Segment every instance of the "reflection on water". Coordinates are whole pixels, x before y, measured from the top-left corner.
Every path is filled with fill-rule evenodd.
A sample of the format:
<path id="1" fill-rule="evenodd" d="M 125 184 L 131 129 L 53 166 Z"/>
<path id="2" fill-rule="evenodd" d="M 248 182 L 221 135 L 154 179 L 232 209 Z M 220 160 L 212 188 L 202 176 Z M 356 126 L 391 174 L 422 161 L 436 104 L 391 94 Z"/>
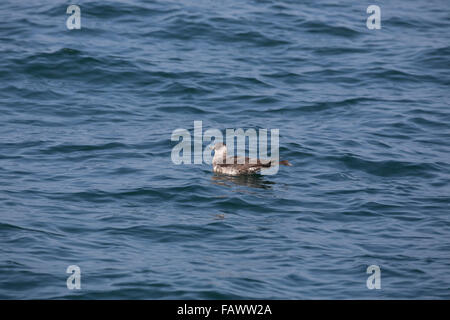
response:
<path id="1" fill-rule="evenodd" d="M 264 177 L 260 175 L 248 175 L 232 176 L 228 175 L 214 174 L 212 177 L 212 182 L 215 184 L 229 187 L 242 186 L 254 188 L 265 189 L 271 189 L 274 182 L 264 179 Z"/>

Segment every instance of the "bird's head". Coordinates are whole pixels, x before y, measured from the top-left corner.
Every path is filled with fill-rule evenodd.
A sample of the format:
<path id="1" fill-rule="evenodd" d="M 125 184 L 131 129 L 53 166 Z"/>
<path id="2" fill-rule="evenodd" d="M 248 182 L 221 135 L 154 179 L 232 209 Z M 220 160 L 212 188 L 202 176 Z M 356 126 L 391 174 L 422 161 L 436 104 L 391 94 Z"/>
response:
<path id="1" fill-rule="evenodd" d="M 217 159 L 226 157 L 227 149 L 226 145 L 222 143 L 217 143 L 212 146 L 211 145 L 211 149 L 215 151 L 215 153 L 214 158 Z"/>
<path id="2" fill-rule="evenodd" d="M 221 143 L 217 143 L 211 146 L 211 149 L 217 151 L 226 150 L 226 145 L 220 142 Z"/>

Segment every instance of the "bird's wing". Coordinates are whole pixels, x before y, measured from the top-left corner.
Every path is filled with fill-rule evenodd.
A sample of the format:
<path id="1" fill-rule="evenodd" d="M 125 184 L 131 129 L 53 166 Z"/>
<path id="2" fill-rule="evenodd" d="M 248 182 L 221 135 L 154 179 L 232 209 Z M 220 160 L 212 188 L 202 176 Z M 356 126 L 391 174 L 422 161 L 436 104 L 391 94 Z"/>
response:
<path id="1" fill-rule="evenodd" d="M 225 163 L 221 164 L 217 164 L 220 166 L 225 167 L 233 166 L 240 170 L 247 170 L 251 168 L 262 168 L 266 167 L 266 168 L 271 166 L 271 162 L 265 163 L 262 162 L 258 159 L 251 159 L 247 157 L 243 158 L 245 157 L 233 156 L 235 157 L 230 157 L 226 159 Z"/>

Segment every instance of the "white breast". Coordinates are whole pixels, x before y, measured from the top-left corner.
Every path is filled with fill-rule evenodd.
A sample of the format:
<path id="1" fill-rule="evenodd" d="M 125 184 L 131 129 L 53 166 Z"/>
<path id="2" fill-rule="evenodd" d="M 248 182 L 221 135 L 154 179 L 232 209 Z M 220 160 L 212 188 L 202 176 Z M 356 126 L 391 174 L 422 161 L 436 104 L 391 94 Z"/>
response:
<path id="1" fill-rule="evenodd" d="M 235 168 L 231 166 L 224 167 L 217 165 L 216 164 L 213 168 L 213 171 L 217 173 L 223 174 L 236 175 L 240 174 L 240 172 Z"/>

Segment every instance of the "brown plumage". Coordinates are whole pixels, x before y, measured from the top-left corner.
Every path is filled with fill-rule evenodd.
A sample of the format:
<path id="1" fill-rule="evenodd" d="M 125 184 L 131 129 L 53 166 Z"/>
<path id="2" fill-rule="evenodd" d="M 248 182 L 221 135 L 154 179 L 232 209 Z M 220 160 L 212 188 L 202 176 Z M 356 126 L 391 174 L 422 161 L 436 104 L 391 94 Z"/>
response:
<path id="1" fill-rule="evenodd" d="M 271 160 L 262 161 L 259 159 L 253 159 L 246 157 L 241 157 L 237 156 L 231 157 L 227 157 L 226 153 L 227 153 L 226 145 L 219 143 L 213 146 L 215 153 L 213 160 L 213 171 L 219 173 L 234 175 L 250 174 L 259 173 L 261 169 L 268 168 L 278 164 L 280 165 L 291 166 L 291 164 L 286 160 L 281 161 Z"/>

